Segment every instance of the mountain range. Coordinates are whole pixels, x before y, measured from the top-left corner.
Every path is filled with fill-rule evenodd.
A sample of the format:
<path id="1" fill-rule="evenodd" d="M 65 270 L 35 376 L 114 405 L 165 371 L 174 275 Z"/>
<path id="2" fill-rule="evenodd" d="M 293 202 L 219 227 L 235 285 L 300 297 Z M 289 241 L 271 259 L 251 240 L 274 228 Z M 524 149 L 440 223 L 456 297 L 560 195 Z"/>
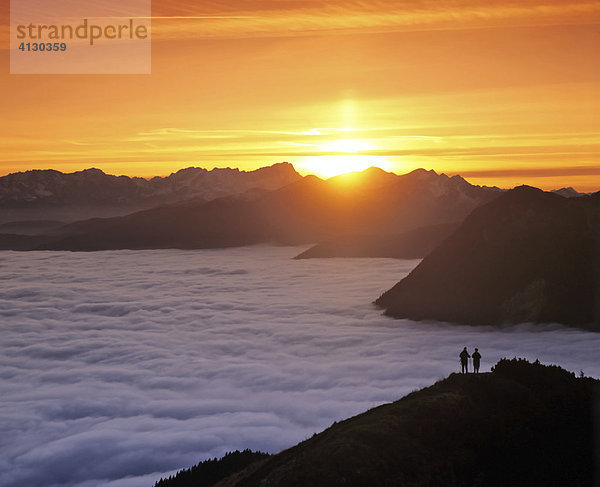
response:
<path id="1" fill-rule="evenodd" d="M 273 190 L 302 179 L 290 163 L 280 163 L 248 172 L 229 168 L 215 168 L 211 170 L 195 167 L 180 170 L 166 177 L 154 177 L 150 179 L 135 177 L 109 175 L 98 169 L 93 168 L 71 173 L 64 173 L 54 170 L 35 170 L 10 174 L 0 178 L 0 223 L 36 220 L 41 221 L 58 220 L 57 224 L 94 217 L 106 217 L 122 215 L 145 209 L 192 199 L 206 201 L 255 189 L 262 190 Z"/>
<path id="2" fill-rule="evenodd" d="M 496 325 L 505 323 L 546 322 L 560 323 L 598 330 L 600 324 L 600 192 L 593 195 L 569 198 L 522 185 L 473 210 L 455 232 L 424 258 L 410 274 L 376 300 L 389 316 L 417 320 L 432 320 L 479 325 Z"/>
<path id="3" fill-rule="evenodd" d="M 594 424 L 598 416 L 595 400 L 600 381 L 591 378 L 579 377 L 556 366 L 548 366 L 519 359 L 503 359 L 494 366 L 491 373 L 471 374 L 453 374 L 429 387 L 412 393 L 395 402 L 383 405 L 338 423 L 291 448 L 271 456 L 245 451 L 222 459 L 208 461 L 171 478 L 159 481 L 155 487 L 306 487 L 360 487 L 367 486 L 454 487 L 475 486 L 498 487 L 594 487 L 595 465 L 600 461 L 600 451 L 595 444 Z"/>
<path id="4" fill-rule="evenodd" d="M 474 208 L 494 198 L 501 192 L 497 189 L 471 185 L 459 176 L 451 177 L 420 169 L 404 175 L 396 175 L 377 168 L 371 168 L 359 173 L 354 173 L 323 180 L 313 176 L 306 176 L 275 190 L 252 190 L 207 201 L 195 198 L 118 217 L 93 219 L 71 223 L 44 237 L 26 241 L 21 248 L 64 250 L 95 250 L 161 248 L 215 248 L 268 243 L 291 245 L 312 243 L 347 235 L 397 235 L 424 226 L 460 222 Z"/>

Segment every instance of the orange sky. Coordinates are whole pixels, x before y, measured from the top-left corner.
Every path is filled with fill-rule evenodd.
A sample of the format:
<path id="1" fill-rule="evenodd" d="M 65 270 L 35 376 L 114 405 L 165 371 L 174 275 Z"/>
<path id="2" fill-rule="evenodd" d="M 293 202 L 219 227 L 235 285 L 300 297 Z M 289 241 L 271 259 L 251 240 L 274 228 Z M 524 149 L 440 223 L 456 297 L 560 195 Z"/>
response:
<path id="1" fill-rule="evenodd" d="M 366 1 L 312 0 L 229 1 L 153 0 L 152 75 L 9 75 L 8 8 L 3 2 L 1 63 L 0 175 L 39 167 L 73 171 L 94 166 L 111 173 L 146 176 L 164 175 L 186 166 L 254 168 L 288 160 L 302 173 L 331 174 L 375 165 L 400 173 L 421 167 L 451 174 L 460 173 L 473 183 L 508 187 L 525 183 L 549 189 L 569 185 L 584 191 L 600 190 L 600 89 L 600 3 L 596 1 L 476 1 L 374 0 Z"/>

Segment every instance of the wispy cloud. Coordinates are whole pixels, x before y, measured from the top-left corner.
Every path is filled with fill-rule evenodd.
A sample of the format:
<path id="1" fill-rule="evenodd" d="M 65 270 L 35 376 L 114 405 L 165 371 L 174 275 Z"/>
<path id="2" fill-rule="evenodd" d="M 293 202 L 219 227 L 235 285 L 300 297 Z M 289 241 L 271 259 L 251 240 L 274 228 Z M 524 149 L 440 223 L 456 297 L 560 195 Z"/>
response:
<path id="1" fill-rule="evenodd" d="M 548 167 L 534 168 L 518 168 L 492 169 L 472 171 L 465 171 L 461 174 L 466 177 L 487 178 L 509 177 L 538 178 L 569 176 L 593 176 L 600 175 L 600 166 L 596 165 L 585 166 L 573 165 L 574 166 L 547 168 Z"/>
<path id="2" fill-rule="evenodd" d="M 187 129 L 168 127 L 141 132 L 127 139 L 135 141 L 143 140 L 180 139 L 224 138 L 240 138 L 245 136 L 268 135 L 293 135 L 304 136 L 308 135 L 313 136 L 328 135 L 332 135 L 339 132 L 347 132 L 347 129 L 331 128 L 327 129 L 319 128 L 313 128 L 301 131 L 253 130 L 255 129 Z"/>
<path id="3" fill-rule="evenodd" d="M 182 6 L 180 2 L 166 2 L 159 7 L 161 14 L 155 16 L 153 38 L 272 37 L 314 34 L 325 32 L 367 32 L 459 29 L 513 25 L 544 25 L 590 23 L 600 12 L 599 3 L 590 1 L 568 2 L 555 0 L 529 1 L 518 3 L 504 1 L 480 2 L 465 1 L 453 2 L 404 1 L 379 0 L 370 2 L 355 1 L 267 2 L 252 5 L 247 2 L 230 2 L 224 7 L 214 3 Z M 187 19 L 191 22 L 170 22 L 169 19 Z M 163 14 L 170 11 L 178 13 L 171 15 Z"/>

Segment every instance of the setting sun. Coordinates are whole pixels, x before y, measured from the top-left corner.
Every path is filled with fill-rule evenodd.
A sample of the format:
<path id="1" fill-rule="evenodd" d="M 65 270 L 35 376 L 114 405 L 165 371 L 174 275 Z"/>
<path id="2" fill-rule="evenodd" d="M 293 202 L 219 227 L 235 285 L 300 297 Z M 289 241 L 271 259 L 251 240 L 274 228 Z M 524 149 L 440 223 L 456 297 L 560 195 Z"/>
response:
<path id="1" fill-rule="evenodd" d="M 316 156 L 304 158 L 297 166 L 299 171 L 303 173 L 311 173 L 321 177 L 327 178 L 350 172 L 361 171 L 373 166 L 388 170 L 388 165 L 384 157 L 374 157 L 358 155 L 333 155 L 331 156 Z"/>
<path id="2" fill-rule="evenodd" d="M 318 145 L 317 155 L 302 157 L 297 165 L 298 169 L 302 172 L 315 174 L 321 177 L 327 178 L 350 172 L 361 171 L 369 167 L 374 166 L 379 167 L 385 170 L 390 168 L 385 156 L 373 156 L 361 153 L 371 151 L 375 149 L 373 145 L 364 140 L 358 139 L 341 139 Z"/>

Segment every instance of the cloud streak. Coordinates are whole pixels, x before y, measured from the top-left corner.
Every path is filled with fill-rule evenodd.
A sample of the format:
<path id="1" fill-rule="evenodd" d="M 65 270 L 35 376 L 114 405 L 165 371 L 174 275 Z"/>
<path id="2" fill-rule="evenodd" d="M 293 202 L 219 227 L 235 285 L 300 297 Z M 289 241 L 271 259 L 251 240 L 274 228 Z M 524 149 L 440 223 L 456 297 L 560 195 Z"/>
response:
<path id="1" fill-rule="evenodd" d="M 457 353 L 464 345 L 481 348 L 485 370 L 502 357 L 520 356 L 560 364 L 573 371 L 600 376 L 600 365 L 595 358 L 600 342 L 600 335 L 550 325 L 537 328 L 527 325 L 498 330 L 396 320 L 384 317 L 369 303 L 417 264 L 413 261 L 373 259 L 291 260 L 301 249 L 257 247 L 214 251 L 166 251 L 82 253 L 0 253 L 0 311 L 2 335 L 0 351 L 0 486 L 11 487 L 26 485 L 61 487 L 121 486 L 134 487 L 149 486 L 162 475 L 239 447 L 276 452 L 304 439 L 334 422 L 401 396 L 457 370 Z"/>
<path id="2" fill-rule="evenodd" d="M 532 0 L 517 5 L 507 1 L 480 2 L 476 3 L 468 1 L 453 2 L 401 1 L 381 0 L 368 2 L 339 0 L 324 2 L 263 2 L 259 5 L 250 6 L 247 2 L 228 2 L 226 6 L 214 3 L 182 7 L 181 2 L 165 2 L 153 14 L 153 39 L 205 38 L 280 37 L 364 32 L 395 32 L 462 29 L 533 25 L 545 25 L 590 23 L 590 19 L 600 14 L 600 9 L 596 3 L 583 1 L 566 3 L 553 0 L 538 1 Z"/>

